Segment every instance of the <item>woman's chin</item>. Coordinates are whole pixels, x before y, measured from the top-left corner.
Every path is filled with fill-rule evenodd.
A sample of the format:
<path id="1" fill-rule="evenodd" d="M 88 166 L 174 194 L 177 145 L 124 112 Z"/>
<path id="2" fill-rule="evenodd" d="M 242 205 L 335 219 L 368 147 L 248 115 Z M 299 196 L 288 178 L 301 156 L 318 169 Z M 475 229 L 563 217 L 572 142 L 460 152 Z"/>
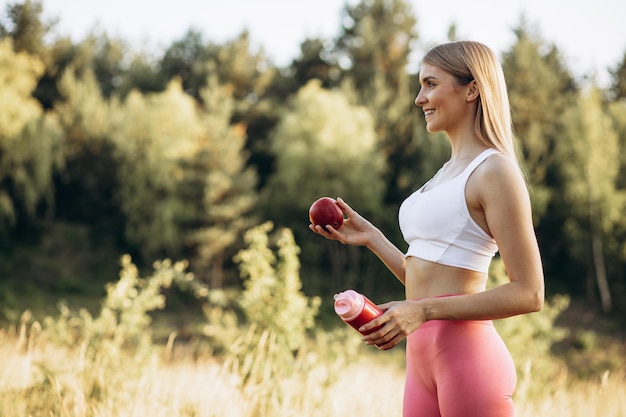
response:
<path id="1" fill-rule="evenodd" d="M 435 133 L 440 131 L 442 129 L 439 129 L 434 126 L 430 124 L 426 124 L 426 131 L 429 133 Z"/>

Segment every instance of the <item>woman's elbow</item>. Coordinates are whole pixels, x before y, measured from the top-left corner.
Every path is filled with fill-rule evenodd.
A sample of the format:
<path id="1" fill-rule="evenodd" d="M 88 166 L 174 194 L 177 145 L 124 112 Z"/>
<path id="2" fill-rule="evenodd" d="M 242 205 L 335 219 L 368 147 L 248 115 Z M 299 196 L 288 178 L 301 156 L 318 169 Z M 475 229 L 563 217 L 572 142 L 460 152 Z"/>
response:
<path id="1" fill-rule="evenodd" d="M 545 297 L 545 290 L 543 281 L 531 284 L 527 282 L 518 287 L 519 313 L 522 314 L 532 313 L 541 311 L 544 305 Z"/>
<path id="2" fill-rule="evenodd" d="M 537 312 L 541 311 L 543 307 L 545 299 L 545 290 L 543 285 L 538 288 L 534 289 L 530 291 L 527 299 L 528 312 L 530 313 Z"/>
<path id="3" fill-rule="evenodd" d="M 541 291 L 534 294 L 536 295 L 533 298 L 532 308 L 531 312 L 538 312 L 542 310 L 544 304 L 545 298 L 544 293 L 545 292 Z"/>

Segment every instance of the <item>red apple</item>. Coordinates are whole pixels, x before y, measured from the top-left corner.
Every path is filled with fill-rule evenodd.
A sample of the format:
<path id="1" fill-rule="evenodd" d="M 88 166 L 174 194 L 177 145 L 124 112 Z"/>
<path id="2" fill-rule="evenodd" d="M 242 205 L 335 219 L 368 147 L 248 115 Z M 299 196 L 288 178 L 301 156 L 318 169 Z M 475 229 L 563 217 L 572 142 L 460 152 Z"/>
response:
<path id="1" fill-rule="evenodd" d="M 342 224 L 344 220 L 344 216 L 342 211 L 337 202 L 333 198 L 327 197 L 322 197 L 315 201 L 311 206 L 309 210 L 309 218 L 311 222 L 316 225 L 320 225 L 326 229 L 326 225 L 330 225 L 337 230 Z"/>

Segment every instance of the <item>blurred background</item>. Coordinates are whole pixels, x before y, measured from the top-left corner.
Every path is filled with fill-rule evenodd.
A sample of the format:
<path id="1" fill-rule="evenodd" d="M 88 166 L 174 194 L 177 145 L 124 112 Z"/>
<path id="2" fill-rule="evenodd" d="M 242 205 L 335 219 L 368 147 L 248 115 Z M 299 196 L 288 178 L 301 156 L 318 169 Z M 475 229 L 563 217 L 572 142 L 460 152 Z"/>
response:
<path id="1" fill-rule="evenodd" d="M 134 2 L 0 1 L 0 317 L 8 329 L 50 318 L 57 332 L 81 309 L 95 317 L 116 310 L 117 322 L 157 332 L 151 343 L 165 342 L 173 333 L 213 359 L 233 355 L 244 363 L 244 350 L 233 351 L 236 340 L 258 343 L 263 338 L 244 338 L 251 327 L 284 336 L 292 358 L 315 326 L 330 331 L 338 324 L 331 305 L 333 293 L 354 287 L 379 303 L 404 296 L 402 287 L 376 257 L 363 248 L 347 247 L 323 239 L 308 230 L 308 207 L 319 196 L 342 197 L 404 250 L 396 219 L 400 202 L 434 173 L 450 154 L 446 138 L 426 133 L 421 112 L 412 102 L 418 90 L 419 55 L 438 42 L 471 38 L 492 45 L 503 64 L 513 111 L 514 125 L 529 182 L 549 301 L 543 322 L 532 322 L 500 329 L 512 339 L 520 338 L 519 355 L 531 340 L 542 340 L 535 356 L 558 368 L 545 373 L 545 381 L 591 380 L 603 381 L 624 369 L 626 330 L 626 156 L 626 30 L 616 22 L 624 5 L 608 1 L 590 9 L 575 2 L 522 3 L 472 2 L 463 9 L 403 0 L 326 1 L 294 9 L 296 2 L 210 2 L 176 2 L 176 8 L 154 3 L 157 28 L 150 26 L 152 2 L 136 8 Z M 288 326 L 276 329 L 276 320 L 292 297 L 299 297 Z M 90 340 L 83 322 L 68 340 Z M 143 321 L 135 322 L 123 313 L 134 302 Z M 506 275 L 496 260 L 492 274 L 496 283 Z M 255 19 L 275 30 L 255 33 Z M 202 16 L 223 22 L 203 27 Z M 117 305 L 111 297 L 132 288 Z M 231 8 L 251 8 L 245 18 Z M 139 293 L 155 303 L 140 304 Z M 198 18 L 184 20 L 182 9 Z M 290 15 L 303 24 L 290 27 Z"/>

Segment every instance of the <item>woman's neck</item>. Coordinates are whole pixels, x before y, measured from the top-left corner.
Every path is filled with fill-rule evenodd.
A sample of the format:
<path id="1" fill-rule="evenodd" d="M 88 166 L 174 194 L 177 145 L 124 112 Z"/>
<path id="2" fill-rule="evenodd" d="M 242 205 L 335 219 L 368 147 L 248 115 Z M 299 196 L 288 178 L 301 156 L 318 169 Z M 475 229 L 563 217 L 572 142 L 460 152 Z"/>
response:
<path id="1" fill-rule="evenodd" d="M 472 135 L 470 136 L 454 138 L 450 137 L 451 153 L 450 162 L 460 162 L 468 159 L 472 159 L 488 148 Z"/>

